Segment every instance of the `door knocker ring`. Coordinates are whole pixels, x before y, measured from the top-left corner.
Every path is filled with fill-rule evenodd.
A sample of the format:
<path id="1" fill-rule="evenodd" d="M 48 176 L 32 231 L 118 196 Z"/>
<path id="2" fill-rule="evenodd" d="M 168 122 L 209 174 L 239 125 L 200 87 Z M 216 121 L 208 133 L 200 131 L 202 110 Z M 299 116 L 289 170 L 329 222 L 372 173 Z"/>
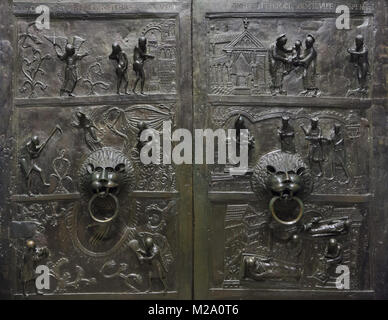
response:
<path id="1" fill-rule="evenodd" d="M 304 205 L 301 199 L 297 197 L 293 197 L 288 201 L 294 200 L 298 203 L 299 207 L 299 213 L 297 217 L 294 220 L 288 221 L 281 220 L 277 215 L 275 211 L 274 204 L 275 206 L 276 201 L 277 201 L 282 198 L 280 197 L 273 197 L 270 202 L 269 204 L 269 208 L 273 218 L 279 223 L 285 225 L 292 225 L 297 223 L 302 217 L 304 213 Z"/>
<path id="2" fill-rule="evenodd" d="M 97 194 L 93 195 L 88 204 L 88 210 L 90 215 L 93 220 L 99 223 L 106 223 L 110 222 L 116 218 L 119 212 L 119 202 L 116 196 L 108 193 L 107 196 L 109 196 L 114 200 L 115 204 L 115 210 L 112 216 L 108 218 L 101 220 L 103 219 L 98 219 L 94 214 L 92 210 L 92 204 L 97 197 L 99 197 L 99 195 Z"/>

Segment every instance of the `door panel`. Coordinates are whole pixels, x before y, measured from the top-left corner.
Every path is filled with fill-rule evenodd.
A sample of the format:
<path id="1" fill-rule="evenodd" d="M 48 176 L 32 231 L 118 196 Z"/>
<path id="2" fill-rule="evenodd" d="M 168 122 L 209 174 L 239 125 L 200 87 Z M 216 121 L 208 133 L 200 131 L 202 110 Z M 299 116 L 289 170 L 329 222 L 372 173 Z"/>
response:
<path id="1" fill-rule="evenodd" d="M 155 299 L 387 298 L 387 206 L 386 188 L 388 160 L 386 79 L 388 58 L 385 42 L 388 26 L 386 1 L 276 1 L 234 2 L 222 0 L 116 2 L 94 1 L 7 1 L 0 3 L 0 70 L 3 78 L 0 84 L 0 164 L 0 296 L 13 299 L 33 298 L 42 299 L 84 298 Z M 249 168 L 245 175 L 231 175 L 232 165 L 143 165 L 138 151 L 144 146 L 139 140 L 140 133 L 149 127 L 160 132 L 165 121 L 172 121 L 172 129 L 249 129 Z M 50 268 L 50 287 L 34 294 L 35 269 L 39 264 Z M 50 10 L 50 28 L 41 30 L 35 27 L 36 6 L 46 4 Z M 336 26 L 338 4 L 350 7 L 350 30 L 339 30 Z M 349 288 L 337 289 L 336 280 L 342 270 L 349 270 Z M 365 46 L 355 50 L 355 39 L 361 33 Z M 141 36 L 147 39 L 147 52 L 141 49 Z M 136 94 L 130 92 L 137 82 Z M 144 77 L 144 95 L 140 94 Z M 129 95 L 125 94 L 127 79 Z"/>
<path id="2" fill-rule="evenodd" d="M 44 298 L 82 297 L 121 298 L 191 298 L 192 251 L 192 191 L 182 186 L 191 185 L 191 168 L 171 165 L 143 165 L 140 160 L 141 144 L 139 140 L 141 130 L 149 128 L 161 131 L 164 121 L 172 121 L 173 126 L 191 129 L 191 95 L 191 65 L 182 62 L 190 55 L 190 2 L 154 2 L 105 4 L 101 2 L 84 1 L 71 3 L 46 3 L 50 10 L 50 29 L 41 31 L 35 27 L 35 3 L 13 2 L 13 54 L 9 59 L 15 66 L 13 88 L 12 129 L 9 135 L 14 147 L 9 162 L 11 175 L 10 201 L 3 217 L 5 226 L 9 231 L 9 266 L 14 266 L 6 277 L 9 281 L 11 298 L 23 298 L 23 286 L 27 294 L 34 293 L 32 269 L 39 263 L 50 267 L 50 288 L 42 290 Z M 145 74 L 144 95 L 140 94 L 142 78 L 138 83 L 136 94 L 132 93 L 136 78 L 136 72 Z M 143 52 L 136 51 L 135 46 L 141 48 L 139 37 L 147 38 L 147 62 Z M 113 46 L 116 41 L 121 48 L 116 65 Z M 116 94 L 117 82 L 121 80 L 120 95 Z M 130 94 L 124 94 L 127 79 Z"/>
<path id="3" fill-rule="evenodd" d="M 335 3 L 312 6 L 309 1 L 238 2 L 220 1 L 215 2 L 195 1 L 193 10 L 194 104 L 195 128 L 232 129 L 238 127 L 248 129 L 252 144 L 249 153 L 249 171 L 243 176 L 230 175 L 231 164 L 194 168 L 195 217 L 195 245 L 195 298 L 225 299 L 280 298 L 297 298 L 372 297 L 381 296 L 383 289 L 376 281 L 381 262 L 372 249 L 383 234 L 376 216 L 385 221 L 384 214 L 375 207 L 380 200 L 373 193 L 381 187 L 375 175 L 375 168 L 379 160 L 374 155 L 374 143 L 376 136 L 376 112 L 381 112 L 380 101 L 377 97 L 385 96 L 385 91 L 377 83 L 382 75 L 377 67 L 382 61 L 378 53 L 381 48 L 380 35 L 385 20 L 379 10 L 384 3 L 367 3 L 363 8 L 341 1 L 352 8 L 350 30 L 336 29 Z M 362 34 L 369 53 L 369 76 L 361 79 L 361 89 L 368 83 L 369 91 L 358 90 L 357 76 L 347 48 L 353 48 L 357 34 Z M 348 290 L 337 290 L 336 281 L 343 265 L 350 271 Z M 284 47 L 281 43 L 285 37 L 289 40 Z"/>

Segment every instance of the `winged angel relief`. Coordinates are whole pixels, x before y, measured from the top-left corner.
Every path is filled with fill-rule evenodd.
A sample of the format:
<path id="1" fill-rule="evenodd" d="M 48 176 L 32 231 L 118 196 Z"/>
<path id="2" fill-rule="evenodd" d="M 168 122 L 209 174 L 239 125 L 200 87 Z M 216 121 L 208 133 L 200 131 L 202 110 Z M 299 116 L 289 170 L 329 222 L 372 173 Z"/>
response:
<path id="1" fill-rule="evenodd" d="M 82 46 L 86 40 L 78 36 L 74 36 L 71 44 L 66 37 L 59 37 L 55 35 L 53 36 L 44 36 L 53 46 L 55 50 L 56 54 L 60 61 L 64 62 L 65 66 L 63 78 L 63 82 L 62 86 L 60 90 L 60 95 L 63 96 L 63 95 L 74 96 L 74 91 L 80 78 L 78 70 L 78 62 L 88 55 L 88 52 L 81 54 L 80 51 Z"/>

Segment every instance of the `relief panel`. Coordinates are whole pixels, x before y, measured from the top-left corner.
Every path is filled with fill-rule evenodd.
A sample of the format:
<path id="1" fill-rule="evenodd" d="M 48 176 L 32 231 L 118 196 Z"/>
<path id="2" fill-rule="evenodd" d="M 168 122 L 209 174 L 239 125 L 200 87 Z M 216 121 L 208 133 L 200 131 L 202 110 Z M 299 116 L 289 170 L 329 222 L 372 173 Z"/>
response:
<path id="1" fill-rule="evenodd" d="M 209 247 L 211 253 L 210 266 L 213 270 L 211 284 L 212 288 L 235 289 L 308 289 L 325 290 L 336 289 L 337 266 L 348 265 L 351 275 L 350 290 L 368 290 L 370 285 L 370 269 L 367 250 L 369 243 L 369 209 L 370 193 L 368 143 L 370 128 L 366 109 L 299 107 L 272 107 L 252 106 L 245 104 L 215 102 L 211 105 L 212 113 L 207 119 L 214 129 L 220 128 L 227 129 L 235 128 L 236 124 L 249 130 L 250 141 L 254 141 L 254 147 L 249 149 L 249 169 L 244 176 L 233 176 L 230 170 L 234 165 L 214 165 L 209 168 L 209 191 L 212 213 L 210 243 L 217 244 Z M 231 199 L 229 195 L 232 190 L 236 195 Z M 225 221 L 223 227 L 218 224 L 219 220 Z"/>
<path id="2" fill-rule="evenodd" d="M 239 205 L 227 205 L 224 226 L 225 246 L 222 253 L 214 253 L 219 258 L 224 257 L 224 270 L 218 270 L 224 277 L 222 282 L 213 283 L 214 287 L 263 289 L 270 288 L 285 288 L 336 289 L 336 266 L 345 265 L 349 267 L 351 276 L 350 290 L 361 290 L 369 288 L 369 266 L 361 264 L 367 257 L 367 211 L 361 207 L 319 206 L 310 203 L 305 205 L 305 213 L 300 223 L 289 227 L 277 225 L 265 210 L 257 210 L 254 203 Z M 216 281 L 222 281 L 219 276 Z"/>
<path id="3" fill-rule="evenodd" d="M 176 104 L 170 103 L 153 105 L 140 103 L 124 107 L 118 107 L 112 106 L 60 108 L 50 107 L 28 108 L 20 109 L 18 148 L 17 182 L 14 186 L 15 194 L 39 193 L 43 194 L 70 193 L 76 192 L 77 176 L 80 161 L 88 154 L 105 147 L 111 147 L 124 153 L 132 163 L 137 181 L 137 190 L 162 191 L 176 191 L 175 170 L 174 165 L 143 165 L 139 159 L 138 136 L 141 131 L 139 123 L 161 132 L 164 121 L 172 121 L 172 125 L 175 126 Z M 53 124 L 52 128 L 48 127 L 49 122 Z"/>
<path id="4" fill-rule="evenodd" d="M 244 191 L 250 190 L 249 178 L 258 159 L 265 154 L 278 150 L 286 152 L 299 154 L 312 170 L 314 183 L 313 193 L 326 194 L 362 194 L 368 192 L 368 179 L 369 161 L 368 157 L 362 156 L 369 153 L 367 141 L 370 133 L 369 124 L 364 110 L 346 110 L 338 108 L 323 109 L 319 111 L 315 108 L 300 108 L 296 107 L 288 108 L 273 107 L 267 108 L 244 106 L 212 106 L 212 128 L 234 129 L 236 118 L 242 117 L 255 142 L 255 147 L 249 153 L 249 169 L 246 176 L 230 176 L 229 171 L 231 165 L 215 165 L 212 170 L 210 185 L 212 191 L 226 191 L 230 189 Z M 311 129 L 316 126 L 317 139 L 313 142 Z"/>
<path id="5" fill-rule="evenodd" d="M 351 23 L 351 29 L 347 32 L 336 29 L 335 17 L 319 17 L 271 16 L 259 18 L 219 18 L 210 14 L 207 20 L 207 70 L 208 94 L 215 95 L 231 95 L 244 96 L 267 95 L 315 96 L 356 97 L 368 97 L 369 70 L 374 66 L 369 66 L 369 55 L 373 57 L 373 31 L 374 21 L 372 15 L 358 16 L 352 16 Z"/>
<path id="6" fill-rule="evenodd" d="M 175 19 L 131 19 L 123 20 L 117 19 L 108 21 L 102 20 L 52 20 L 50 26 L 50 30 L 38 30 L 33 21 L 18 19 L 18 64 L 19 70 L 17 84 L 17 97 L 26 98 L 72 96 L 112 95 L 119 92 L 128 94 L 151 93 L 176 94 L 177 37 L 176 32 L 177 28 Z"/>
<path id="7" fill-rule="evenodd" d="M 175 168 L 171 166 L 142 164 L 139 158 L 139 137 L 144 127 L 162 131 L 163 121 L 171 121 L 175 127 L 176 103 L 161 104 L 130 103 L 124 106 L 105 105 L 101 106 L 47 107 L 36 107 L 18 108 L 18 150 L 15 163 L 15 182 L 12 196 L 14 211 L 11 233 L 17 268 L 15 275 L 17 281 L 15 293 L 24 295 L 41 294 L 52 295 L 109 292 L 113 294 L 135 294 L 150 293 L 175 295 L 177 291 L 176 281 L 177 237 L 177 209 L 178 195 Z M 50 289 L 36 292 L 31 284 L 35 278 L 33 271 L 37 264 L 43 263 L 49 267 L 53 285 Z"/>
<path id="8" fill-rule="evenodd" d="M 177 255 L 176 239 L 176 201 L 154 200 L 141 200 L 128 204 L 111 223 L 97 223 L 91 219 L 81 202 L 63 201 L 16 203 L 14 219 L 11 229 L 11 244 L 16 256 L 16 275 L 17 285 L 14 292 L 28 296 L 32 294 L 57 295 L 63 294 L 99 292 L 122 293 L 174 293 L 176 289 L 175 280 L 175 263 Z M 34 270 L 38 264 L 46 264 L 50 269 L 50 288 L 36 291 L 31 281 L 35 279 Z"/>

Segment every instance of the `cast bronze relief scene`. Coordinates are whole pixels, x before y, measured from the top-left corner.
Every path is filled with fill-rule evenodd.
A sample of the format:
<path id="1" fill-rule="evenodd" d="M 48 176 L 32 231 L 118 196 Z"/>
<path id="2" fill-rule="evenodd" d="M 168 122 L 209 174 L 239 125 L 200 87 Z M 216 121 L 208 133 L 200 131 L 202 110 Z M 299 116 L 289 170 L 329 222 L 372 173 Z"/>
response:
<path id="1" fill-rule="evenodd" d="M 164 20 L 148 22 L 144 20 L 135 28 L 119 22 L 114 23 L 117 27 L 112 26 L 111 34 L 83 36 L 89 29 L 98 28 L 102 24 L 95 21 L 94 25 L 82 23 L 66 27 L 74 32 L 70 34 L 60 25 L 56 31 L 46 30 L 38 30 L 33 23 L 21 22 L 18 27 L 20 32 L 18 36 L 20 47 L 19 56 L 23 76 L 19 79 L 20 85 L 20 97 L 35 97 L 79 96 L 121 94 L 170 93 L 176 93 L 176 25 L 174 20 Z M 47 77 L 56 77 L 54 82 L 47 82 Z"/>
<path id="2" fill-rule="evenodd" d="M 369 68 L 368 47 L 365 39 L 372 37 L 369 30 L 363 30 L 361 34 L 354 33 L 353 38 L 347 35 L 348 39 L 336 38 L 336 30 L 330 30 L 331 18 L 320 21 L 303 21 L 299 19 L 288 19 L 287 27 L 279 20 L 270 21 L 266 19 L 245 19 L 240 22 L 236 19 L 208 19 L 209 50 L 208 55 L 209 72 L 208 77 L 208 83 L 211 88 L 211 94 L 220 95 L 247 95 L 258 96 L 262 95 L 283 96 L 289 95 L 296 96 L 318 97 L 322 96 L 355 97 L 368 97 Z M 313 32 L 304 34 L 300 32 L 300 25 Z M 278 33 L 279 28 L 287 33 Z M 349 48 L 344 47 L 344 42 L 349 44 Z"/>
<path id="3" fill-rule="evenodd" d="M 56 270 L 52 275 L 55 286 L 52 293 L 57 294 L 75 291 L 79 292 L 91 290 L 105 283 L 113 284 L 112 289 L 138 294 L 146 292 L 173 292 L 174 284 L 172 271 L 174 259 L 174 251 L 165 235 L 175 229 L 177 197 L 174 167 L 170 166 L 142 164 L 139 157 L 139 134 L 146 128 L 161 129 L 164 121 L 174 120 L 175 106 L 135 104 L 123 110 L 112 106 L 87 109 L 78 106 L 69 113 L 58 114 L 58 119 L 65 115 L 68 119 L 62 125 L 64 129 L 58 125 L 48 134 L 32 135 L 19 150 L 19 178 L 26 182 L 14 197 L 17 210 L 20 210 L 21 228 L 32 225 L 33 230 L 14 239 L 16 249 L 22 252 L 31 250 L 33 240 L 48 250 L 47 241 L 53 236 L 49 230 L 67 234 L 66 239 L 83 259 L 94 259 L 97 263 L 74 264 L 69 255 L 50 250 L 51 255 L 45 255 L 45 263 Z M 29 122 L 30 128 L 39 127 L 40 120 L 33 117 L 35 110 L 29 110 L 20 120 L 20 131 L 28 136 L 24 123 Z M 154 192 L 155 199 L 134 197 L 132 193 L 137 190 Z M 28 268 L 21 252 L 18 256 L 21 270 Z M 33 277 L 20 272 L 23 287 L 29 286 L 24 277 Z M 48 116 L 53 110 L 40 109 L 40 117 Z M 36 292 L 23 288 L 25 297 Z M 46 214 L 52 215 L 55 219 L 41 219 Z M 72 153 L 67 144 L 73 140 Z M 164 192 L 165 196 L 158 199 L 158 192 Z M 33 264 L 28 272 L 33 275 Z M 41 203 L 51 204 L 43 207 Z M 39 295 L 48 293 L 39 291 Z"/>
<path id="4" fill-rule="evenodd" d="M 5 122 L 0 127 L 0 196 L 6 200 L 0 202 L 0 297 L 5 293 L 6 299 L 154 299 L 159 300 L 192 299 L 343 299 L 388 297 L 385 281 L 388 244 L 385 240 L 387 219 L 384 209 L 388 206 L 385 192 L 388 163 L 387 108 L 388 49 L 385 44 L 388 8 L 383 0 L 370 1 L 342 0 L 350 9 L 349 26 L 339 29 L 336 2 L 297 0 L 234 2 L 224 0 L 130 1 L 41 1 L 50 9 L 49 28 L 38 28 L 36 2 L 16 0 L 0 6 L 0 17 L 13 26 L 6 35 L 0 27 L 0 72 L 10 84 L 0 89 L 0 116 Z M 339 286 L 339 275 L 346 278 Z"/>

